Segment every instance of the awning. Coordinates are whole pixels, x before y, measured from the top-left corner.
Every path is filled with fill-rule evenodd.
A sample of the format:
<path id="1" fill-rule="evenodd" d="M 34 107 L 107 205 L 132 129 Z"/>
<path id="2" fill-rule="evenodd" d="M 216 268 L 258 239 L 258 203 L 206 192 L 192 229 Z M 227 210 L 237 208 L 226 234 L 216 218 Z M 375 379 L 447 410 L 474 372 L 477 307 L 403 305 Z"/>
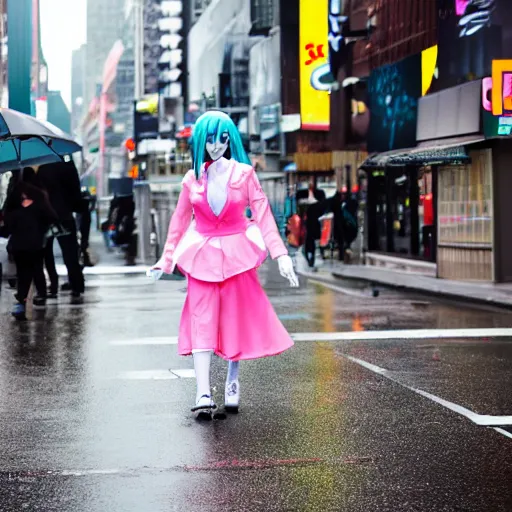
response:
<path id="1" fill-rule="evenodd" d="M 369 157 L 360 167 L 364 169 L 379 168 L 410 165 L 420 166 L 450 164 L 462 164 L 470 162 L 470 158 L 467 152 L 466 146 L 487 140 L 480 135 L 475 135 L 448 139 L 422 142 L 417 147 L 375 154 Z"/>

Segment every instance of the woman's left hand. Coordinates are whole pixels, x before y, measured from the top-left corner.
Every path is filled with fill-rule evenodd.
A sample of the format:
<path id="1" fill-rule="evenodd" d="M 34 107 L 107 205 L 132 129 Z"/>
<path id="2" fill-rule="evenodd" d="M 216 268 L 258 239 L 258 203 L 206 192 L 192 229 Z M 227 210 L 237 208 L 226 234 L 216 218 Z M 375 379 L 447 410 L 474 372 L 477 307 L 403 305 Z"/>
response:
<path id="1" fill-rule="evenodd" d="M 294 288 L 299 288 L 299 281 L 294 269 L 293 262 L 289 255 L 284 255 L 277 258 L 279 269 L 280 275 L 290 282 L 290 286 Z"/>

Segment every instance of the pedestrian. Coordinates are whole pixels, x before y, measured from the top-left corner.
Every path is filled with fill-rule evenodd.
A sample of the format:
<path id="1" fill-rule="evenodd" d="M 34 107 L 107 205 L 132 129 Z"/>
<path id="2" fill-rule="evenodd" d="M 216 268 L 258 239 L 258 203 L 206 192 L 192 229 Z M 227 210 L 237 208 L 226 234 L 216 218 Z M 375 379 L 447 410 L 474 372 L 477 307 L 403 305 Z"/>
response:
<path id="1" fill-rule="evenodd" d="M 62 234 L 57 238 L 68 274 L 69 286 L 74 299 L 80 299 L 85 290 L 83 271 L 79 259 L 79 249 L 76 223 L 73 212 L 83 212 L 84 204 L 82 198 L 78 170 L 71 159 L 70 161 L 43 165 L 38 169 L 38 176 L 42 185 L 48 193 L 51 205 L 58 216 L 59 223 L 63 230 Z M 55 265 L 53 250 L 54 237 L 50 237 L 45 250 L 45 265 L 51 281 L 50 294 L 52 298 L 57 297 L 59 281 Z M 62 288 L 67 288 L 65 284 Z"/>
<path id="2" fill-rule="evenodd" d="M 94 265 L 91 258 L 89 248 L 90 232 L 92 220 L 92 213 L 95 208 L 95 200 L 87 188 L 88 187 L 82 187 L 81 192 L 82 202 L 82 211 L 77 214 L 77 220 L 78 230 L 80 234 L 80 254 L 84 267 L 93 267 Z"/>
<path id="3" fill-rule="evenodd" d="M 49 206 L 49 197 L 47 191 L 43 188 L 35 169 L 32 167 L 26 167 L 22 169 L 16 169 L 12 171 L 12 175 L 8 187 L 8 195 L 13 191 L 17 184 L 21 182 L 26 183 L 38 189 L 43 194 L 44 198 L 45 204 Z M 37 294 L 34 300 L 34 304 L 43 306 L 46 302 L 47 295 L 46 284 L 46 279 L 44 275 L 44 267 L 39 269 L 40 273 L 34 280 L 36 287 Z M 7 247 L 8 251 L 10 251 L 11 243 L 9 240 Z M 14 262 L 14 259 L 11 254 L 12 261 Z M 15 282 L 13 288 L 17 287 Z"/>
<path id="4" fill-rule="evenodd" d="M 31 285 L 33 281 L 38 291 L 38 295 L 34 300 L 34 305 L 44 305 L 46 301 L 46 285 L 43 268 L 44 250 L 47 232 L 51 225 L 58 220 L 43 191 L 31 184 L 20 180 L 12 189 L 6 201 L 6 205 L 4 210 L 6 230 L 10 237 L 9 242 L 9 249 L 13 256 L 16 265 L 17 277 L 17 284 L 16 303 L 11 314 L 18 319 L 25 319 L 26 303 Z"/>
<path id="5" fill-rule="evenodd" d="M 281 274 L 295 288 L 298 284 L 291 259 L 281 238 L 267 199 L 243 147 L 241 137 L 235 125 L 228 115 L 218 111 L 210 111 L 199 117 L 194 130 L 194 169 L 186 174 L 176 209 L 170 223 L 166 244 L 161 258 L 148 272 L 149 276 L 159 280 L 163 272 L 171 274 L 176 266 L 188 278 L 188 292 L 180 324 L 178 347 L 179 355 L 193 356 L 197 385 L 196 401 L 192 410 L 200 416 L 208 415 L 217 408 L 212 396 L 210 384 L 210 363 L 213 352 L 229 362 L 225 390 L 225 405 L 227 411 L 238 411 L 240 397 L 239 361 L 276 355 L 292 347 L 293 341 L 277 317 L 258 279 L 257 269 L 266 258 L 268 249 L 273 259 L 277 260 Z M 245 212 L 248 205 L 252 213 L 252 220 L 247 219 Z M 196 223 L 191 224 L 192 214 Z"/>
<path id="6" fill-rule="evenodd" d="M 311 178 L 310 182 L 307 190 L 302 190 L 297 192 L 297 202 L 306 206 L 303 220 L 305 227 L 305 241 L 304 250 L 308 265 L 312 271 L 316 271 L 315 263 L 316 257 L 317 241 L 321 236 L 321 228 L 320 217 L 325 213 L 326 201 L 326 197 L 325 192 L 317 187 L 315 178 Z"/>

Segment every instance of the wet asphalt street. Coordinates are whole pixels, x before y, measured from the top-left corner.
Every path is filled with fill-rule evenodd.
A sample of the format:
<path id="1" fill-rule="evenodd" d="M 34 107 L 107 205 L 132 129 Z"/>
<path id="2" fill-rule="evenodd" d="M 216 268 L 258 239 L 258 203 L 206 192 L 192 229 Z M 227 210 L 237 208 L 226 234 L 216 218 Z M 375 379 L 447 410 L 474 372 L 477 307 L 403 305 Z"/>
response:
<path id="1" fill-rule="evenodd" d="M 162 281 L 153 286 L 142 275 L 89 278 L 84 305 L 72 305 L 66 295 L 43 311 L 32 311 L 33 320 L 19 325 L 9 317 L 12 293 L 4 286 L 0 298 L 0 511 L 138 512 L 205 511 L 362 511 L 474 511 L 491 512 L 512 511 L 512 336 L 401 338 L 391 333 L 383 340 L 368 339 L 367 331 L 430 329 L 505 328 L 512 327 L 512 313 L 438 301 L 382 289 L 376 298 L 365 285 L 342 283 L 343 293 L 304 281 L 298 291 L 288 289 L 273 267 L 260 275 L 285 326 L 300 339 L 292 350 L 276 358 L 242 363 L 241 372 L 242 400 L 240 415 L 209 423 L 197 423 L 189 412 L 196 392 L 191 359 L 177 357 L 175 344 L 185 287 L 184 282 Z M 215 359 L 212 378 L 218 401 L 222 402 L 226 363 Z M 315 333 L 333 333 L 332 340 L 316 341 Z M 359 339 L 343 339 L 342 332 L 366 334 Z"/>

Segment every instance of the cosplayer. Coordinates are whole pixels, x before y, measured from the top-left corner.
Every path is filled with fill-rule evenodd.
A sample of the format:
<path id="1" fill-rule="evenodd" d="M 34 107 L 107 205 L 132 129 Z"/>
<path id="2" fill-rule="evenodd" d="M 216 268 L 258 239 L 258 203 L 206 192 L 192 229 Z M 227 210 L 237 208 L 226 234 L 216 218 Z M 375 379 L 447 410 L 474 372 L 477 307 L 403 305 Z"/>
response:
<path id="1" fill-rule="evenodd" d="M 191 410 L 203 416 L 212 414 L 218 408 L 212 397 L 210 382 L 210 365 L 213 352 L 229 362 L 225 391 L 225 406 L 227 412 L 237 412 L 240 398 L 240 386 L 238 377 L 240 360 L 255 359 L 279 354 L 291 347 L 293 343 L 288 333 L 280 322 L 259 282 L 256 269 L 265 261 L 268 252 L 278 262 L 280 274 L 295 288 L 299 285 L 291 259 L 281 238 L 268 202 L 243 147 L 239 132 L 229 116 L 219 111 L 209 111 L 199 118 L 194 128 L 193 140 L 194 168 L 183 178 L 183 187 L 169 227 L 167 239 L 162 258 L 147 272 L 155 281 L 165 273 L 171 274 L 176 266 L 188 279 L 188 292 L 181 318 L 178 341 L 179 355 L 193 355 L 197 386 L 196 404 Z M 251 212 L 251 221 L 246 216 L 247 206 Z"/>

